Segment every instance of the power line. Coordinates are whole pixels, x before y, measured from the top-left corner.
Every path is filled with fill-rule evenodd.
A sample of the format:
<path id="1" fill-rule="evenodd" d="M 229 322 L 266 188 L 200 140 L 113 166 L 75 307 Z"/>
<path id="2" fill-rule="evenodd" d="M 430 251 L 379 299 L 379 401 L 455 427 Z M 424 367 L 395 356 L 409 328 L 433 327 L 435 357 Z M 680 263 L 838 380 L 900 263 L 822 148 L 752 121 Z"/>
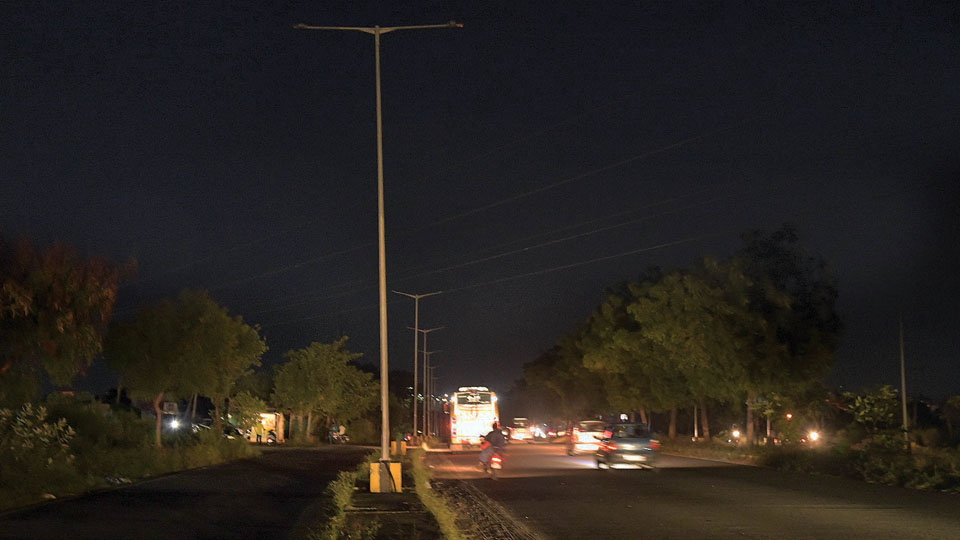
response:
<path id="1" fill-rule="evenodd" d="M 445 289 L 444 294 L 453 293 L 506 282 L 565 270 L 590 264 L 655 250 L 662 249 L 720 235 L 725 233 L 717 232 L 654 245 L 606 256 L 599 257 L 577 262 L 526 273 L 509 276 L 456 288 Z M 371 304 L 340 311 L 274 323 L 261 326 L 264 328 L 280 326 L 335 315 L 357 311 L 376 308 L 378 304 Z"/>
<path id="2" fill-rule="evenodd" d="M 418 232 L 427 228 L 466 217 L 519 200 L 610 170 L 617 168 L 632 162 L 670 151 L 693 142 L 727 131 L 740 127 L 758 119 L 754 117 L 729 126 L 683 139 L 665 146 L 628 157 L 608 165 L 596 168 L 532 190 L 501 199 L 497 201 L 437 220 L 421 227 L 406 231 L 407 233 Z"/>

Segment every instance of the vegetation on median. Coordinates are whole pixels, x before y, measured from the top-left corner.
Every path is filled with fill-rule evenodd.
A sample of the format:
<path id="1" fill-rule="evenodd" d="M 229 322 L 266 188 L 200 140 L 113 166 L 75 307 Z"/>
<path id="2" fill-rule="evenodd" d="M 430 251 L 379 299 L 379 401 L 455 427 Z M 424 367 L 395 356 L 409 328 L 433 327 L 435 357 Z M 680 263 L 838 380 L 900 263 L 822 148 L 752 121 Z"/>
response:
<path id="1" fill-rule="evenodd" d="M 416 493 L 423 504 L 434 517 L 438 523 L 442 533 L 447 540 L 461 540 L 466 537 L 456 522 L 456 514 L 441 494 L 431 488 L 430 483 L 432 475 L 423 462 L 423 451 L 419 449 L 408 451 L 409 468 L 413 480 Z"/>

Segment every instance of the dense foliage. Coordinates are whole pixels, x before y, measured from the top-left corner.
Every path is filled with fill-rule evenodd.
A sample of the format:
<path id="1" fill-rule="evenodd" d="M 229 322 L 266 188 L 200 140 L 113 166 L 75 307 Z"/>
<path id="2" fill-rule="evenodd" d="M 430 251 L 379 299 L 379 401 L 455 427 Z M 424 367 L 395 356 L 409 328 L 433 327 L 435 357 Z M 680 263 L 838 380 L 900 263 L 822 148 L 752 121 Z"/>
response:
<path id="1" fill-rule="evenodd" d="M 710 437 L 707 403 L 747 403 L 747 440 L 754 440 L 752 414 L 761 409 L 772 415 L 773 409 L 758 403 L 783 402 L 807 393 L 821 381 L 831 366 L 841 327 L 835 308 L 836 289 L 822 259 L 804 254 L 794 230 L 787 226 L 770 234 L 755 232 L 744 236 L 744 248 L 726 260 L 706 258 L 691 268 L 663 271 L 653 267 L 636 280 L 612 288 L 595 311 L 574 332 L 562 337 L 554 349 L 525 366 L 520 386 L 542 392 L 544 399 L 557 401 L 567 420 L 619 411 L 639 411 L 644 422 L 648 412 L 671 412 L 670 435 L 675 436 L 678 410 L 696 404 L 700 410 L 705 436 Z"/>
<path id="2" fill-rule="evenodd" d="M 120 279 L 132 269 L 133 263 L 118 268 L 99 256 L 83 259 L 67 246 L 56 245 L 41 250 L 25 239 L 11 246 L 0 236 L 0 405 L 13 406 L 35 398 L 39 385 L 39 377 L 46 376 L 55 384 L 66 385 L 86 369 L 100 351 L 116 299 Z"/>

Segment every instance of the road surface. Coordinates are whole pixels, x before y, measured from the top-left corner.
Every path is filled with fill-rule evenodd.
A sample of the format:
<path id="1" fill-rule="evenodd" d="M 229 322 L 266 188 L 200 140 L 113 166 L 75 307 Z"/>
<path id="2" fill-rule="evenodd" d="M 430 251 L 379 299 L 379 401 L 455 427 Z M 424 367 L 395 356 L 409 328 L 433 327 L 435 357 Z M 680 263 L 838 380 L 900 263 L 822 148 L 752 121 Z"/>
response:
<path id="1" fill-rule="evenodd" d="M 506 509 L 514 520 L 523 524 L 536 535 L 546 538 L 701 539 L 841 539 L 845 540 L 910 539 L 960 540 L 960 496 L 867 484 L 859 481 L 794 473 L 672 456 L 661 456 L 659 470 L 597 470 L 590 456 L 567 457 L 561 445 L 539 444 L 533 445 L 511 444 L 505 456 L 505 466 L 498 480 L 487 479 L 476 469 L 476 454 L 435 454 L 428 456 L 439 490 L 447 486 L 477 490 Z"/>
<path id="2" fill-rule="evenodd" d="M 354 468 L 370 450 L 356 447 L 334 446 L 317 449 L 281 449 L 269 451 L 262 457 L 169 475 L 122 488 L 44 504 L 24 511 L 6 513 L 0 519 L 0 539 L 135 539 L 139 540 L 304 538 L 308 527 L 317 526 L 324 488 L 342 470 Z"/>

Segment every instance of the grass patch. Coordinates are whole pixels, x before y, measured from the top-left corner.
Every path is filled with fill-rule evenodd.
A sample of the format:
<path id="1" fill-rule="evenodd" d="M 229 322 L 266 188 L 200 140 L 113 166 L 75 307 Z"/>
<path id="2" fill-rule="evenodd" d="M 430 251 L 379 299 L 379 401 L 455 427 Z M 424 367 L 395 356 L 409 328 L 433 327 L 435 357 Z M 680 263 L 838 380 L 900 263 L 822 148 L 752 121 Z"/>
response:
<path id="1" fill-rule="evenodd" d="M 743 464 L 758 464 L 759 452 L 757 447 L 750 448 L 738 447 L 734 445 L 703 441 L 695 442 L 684 439 L 671 440 L 660 439 L 662 443 L 662 449 L 664 453 L 681 455 L 689 457 L 704 458 Z"/>
<path id="2" fill-rule="evenodd" d="M 911 453 L 907 453 L 900 444 L 889 444 L 882 441 L 870 443 L 854 448 L 844 445 L 753 447 L 739 447 L 717 443 L 682 441 L 663 441 L 663 451 L 667 453 L 769 467 L 781 470 L 852 478 L 885 485 L 960 493 L 960 451 L 917 447 Z"/>
<path id="3" fill-rule="evenodd" d="M 418 449 L 408 451 L 407 458 L 414 484 L 416 493 L 422 503 L 433 516 L 437 522 L 444 537 L 448 540 L 465 540 L 466 536 L 456 523 L 457 514 L 453 511 L 443 496 L 430 488 L 431 472 L 424 466 L 422 458 L 424 452 Z"/>
<path id="4" fill-rule="evenodd" d="M 381 525 L 377 520 L 362 523 L 357 521 L 348 521 L 346 512 L 355 491 L 361 483 L 369 483 L 369 474 L 371 461 L 376 461 L 377 453 L 371 453 L 365 461 L 352 470 L 342 471 L 338 474 L 337 478 L 327 486 L 326 493 L 331 502 L 326 508 L 323 517 L 326 523 L 318 530 L 310 530 L 307 535 L 310 540 L 372 539 L 376 537 Z"/>

